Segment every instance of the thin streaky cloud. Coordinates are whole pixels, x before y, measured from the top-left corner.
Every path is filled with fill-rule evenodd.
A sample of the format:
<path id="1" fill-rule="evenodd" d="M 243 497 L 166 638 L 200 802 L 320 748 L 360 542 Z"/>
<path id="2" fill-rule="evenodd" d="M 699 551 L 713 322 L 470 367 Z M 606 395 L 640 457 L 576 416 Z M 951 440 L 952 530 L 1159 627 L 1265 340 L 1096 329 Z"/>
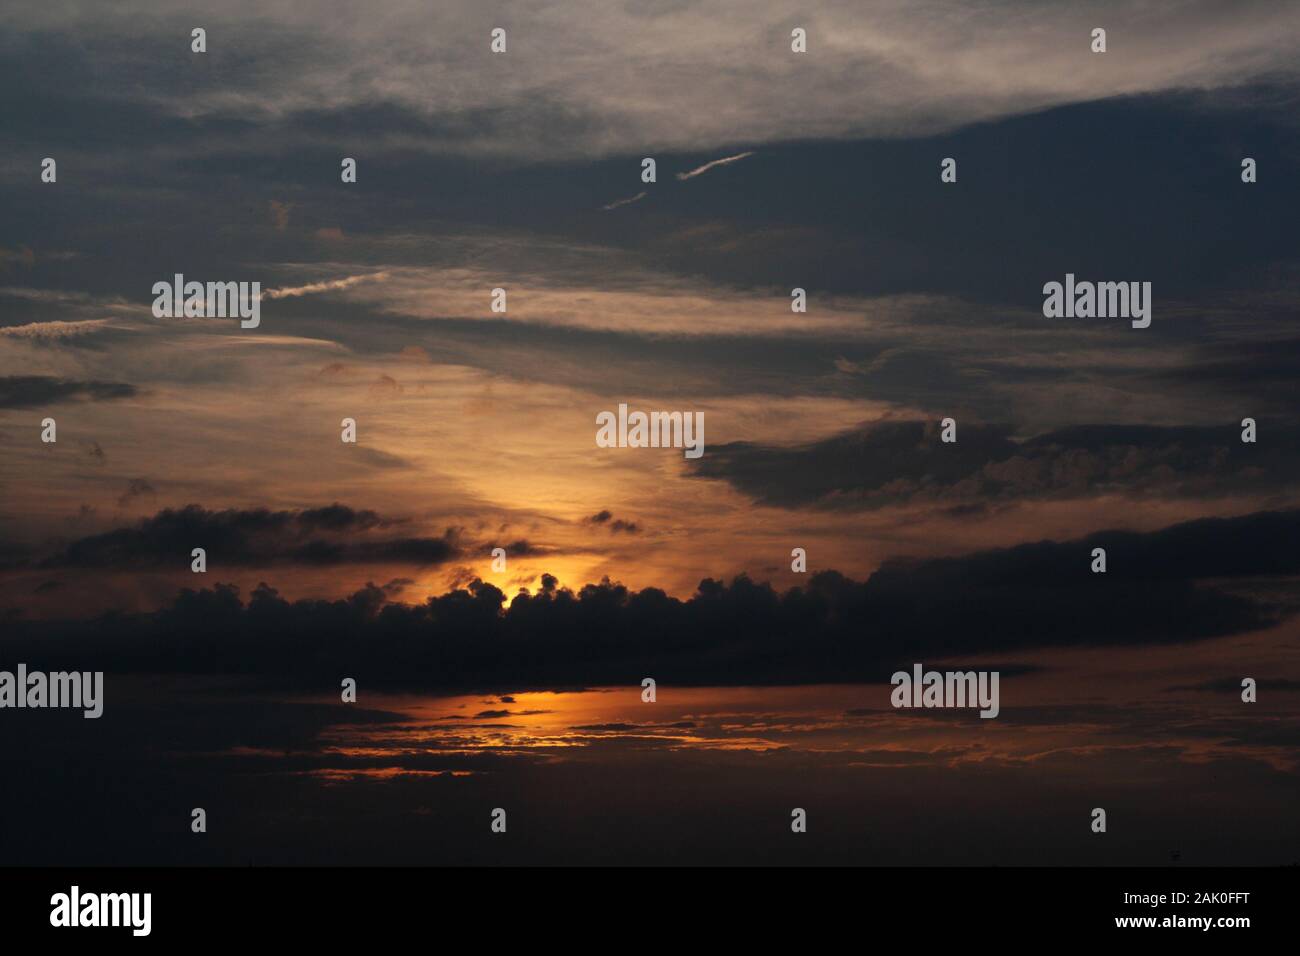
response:
<path id="1" fill-rule="evenodd" d="M 123 304 L 125 300 L 118 296 L 97 300 L 87 292 L 21 287 L 0 287 L 0 295 L 9 296 L 35 302 L 51 304 L 72 304 L 89 303 L 103 305 Z"/>
<path id="2" fill-rule="evenodd" d="M 389 278 L 389 274 L 383 271 L 369 274 L 349 276 L 341 279 L 318 282 L 296 287 L 287 287 L 265 290 L 262 294 L 262 298 L 275 299 L 293 297 L 332 291 L 344 290 L 365 282 L 383 282 Z"/>
<path id="3" fill-rule="evenodd" d="M 634 196 L 617 200 L 602 207 L 606 211 L 630 204 L 634 203 L 646 197 L 647 191 L 643 191 Z"/>
<path id="4" fill-rule="evenodd" d="M 754 150 L 741 153 L 711 161 L 685 173 L 678 173 L 676 178 L 680 181 L 692 179 L 716 167 L 726 165 L 737 162 L 754 154 Z"/>
<path id="5" fill-rule="evenodd" d="M 53 320 L 0 328 L 0 336 L 28 339 L 51 339 L 68 338 L 90 334 L 103 329 L 108 326 L 110 320 L 102 319 L 71 321 Z"/>

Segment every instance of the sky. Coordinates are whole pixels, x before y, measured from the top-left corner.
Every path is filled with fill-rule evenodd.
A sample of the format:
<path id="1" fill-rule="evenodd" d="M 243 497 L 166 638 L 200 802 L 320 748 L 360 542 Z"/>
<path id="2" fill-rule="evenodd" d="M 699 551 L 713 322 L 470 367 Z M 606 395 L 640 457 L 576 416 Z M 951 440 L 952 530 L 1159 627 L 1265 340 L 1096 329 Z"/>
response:
<path id="1" fill-rule="evenodd" d="M 1297 525 L 1300 209 L 1300 7 L 1272 2 L 988 2 L 340 3 L 52 2 L 0 10 L 0 663 L 106 670 L 122 702 L 83 735 L 15 746 L 34 768 L 81 755 L 81 790 L 105 793 L 99 811 L 39 784 L 9 799 L 84 821 L 56 845 L 11 833 L 18 861 L 182 858 L 192 847 L 105 837 L 104 814 L 162 833 L 171 810 L 141 802 L 136 790 L 232 795 L 210 862 L 323 860 L 325 839 L 306 821 L 271 852 L 272 804 L 311 793 L 324 824 L 385 801 L 418 819 L 450 806 L 469 820 L 502 788 L 539 823 L 551 789 L 582 792 L 619 823 L 604 852 L 701 861 L 918 862 L 1161 862 L 1178 852 L 1223 864 L 1293 862 L 1300 835 L 1282 808 L 1297 797 Z M 917 661 L 1002 669 L 1003 714 L 991 721 L 891 709 L 888 675 Z M 1044 283 L 1079 280 L 1151 282 L 1152 322 L 1043 316 Z M 190 280 L 260 282 L 261 320 L 156 317 L 152 287 L 180 273 Z M 619 408 L 703 413 L 704 449 L 598 447 L 597 415 Z M 592 861 L 599 853 L 564 826 L 511 854 L 468 837 L 411 844 L 448 862 Z M 884 836 L 851 811 L 860 798 L 886 818 L 906 817 L 915 787 L 937 789 L 933 847 L 909 859 L 905 825 Z M 1085 826 L 1099 780 L 1132 820 L 1100 851 Z M 806 850 L 763 842 L 788 833 L 789 807 L 821 800 L 827 825 Z M 722 815 L 742 777 L 749 795 L 724 833 L 682 813 L 686 793 Z M 630 767 L 666 781 L 631 804 L 616 784 Z M 342 859 L 386 862 L 381 832 L 364 830 Z M 662 687 L 651 718 L 639 696 L 645 675 Z M 42 740 L 55 717 L 14 713 Z M 359 703 L 338 703 L 342 676 L 359 679 Z M 1197 797 L 1164 819 L 1156 811 L 1179 792 Z M 1258 704 L 1238 700 L 1245 676 L 1259 680 Z M 1107 549 L 1107 574 L 1090 572 L 1093 548 Z M 1066 793 L 1085 824 L 1055 815 Z"/>

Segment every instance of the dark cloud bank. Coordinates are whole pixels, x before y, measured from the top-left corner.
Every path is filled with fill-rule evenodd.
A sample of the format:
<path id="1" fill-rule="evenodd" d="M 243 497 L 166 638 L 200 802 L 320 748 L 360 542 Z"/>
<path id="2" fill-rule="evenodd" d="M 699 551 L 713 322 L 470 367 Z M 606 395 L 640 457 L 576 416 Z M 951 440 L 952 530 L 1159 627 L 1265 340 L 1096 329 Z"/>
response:
<path id="1" fill-rule="evenodd" d="M 390 562 L 419 566 L 438 565 L 458 555 L 457 532 L 450 528 L 441 538 L 384 536 L 384 530 L 403 523 L 368 510 L 356 510 L 337 503 L 319 508 L 293 511 L 260 509 L 211 511 L 195 505 L 161 511 L 131 527 L 82 538 L 39 562 L 40 567 L 94 569 L 133 567 L 159 568 L 187 566 L 193 547 L 204 547 L 209 563 L 246 567 L 286 564 L 314 566 Z M 366 537 L 377 531 L 380 536 Z"/>
<path id="2" fill-rule="evenodd" d="M 828 570 L 783 593 L 742 576 L 727 584 L 708 579 L 684 602 L 651 587 L 636 593 L 608 580 L 571 592 L 546 575 L 539 592 L 518 595 L 507 606 L 504 592 L 481 579 L 415 606 L 391 602 L 392 592 L 372 584 L 346 599 L 285 601 L 273 588 L 261 584 L 245 601 L 233 585 L 182 591 L 168 608 L 144 616 L 114 614 L 83 622 L 14 622 L 5 657 L 45 665 L 114 671 L 245 674 L 311 687 L 349 675 L 369 684 L 423 689 L 561 687 L 639 682 L 645 676 L 676 684 L 805 683 L 883 679 L 899 665 L 1045 647 L 1183 642 L 1253 631 L 1283 620 L 1298 606 L 1276 582 L 1300 572 L 1300 510 L 1188 522 L 1153 533 L 1103 532 L 1072 542 L 1041 542 L 946 559 L 888 563 L 862 583 Z M 344 521 L 345 515 L 324 510 L 258 519 L 297 526 Z M 1089 569 L 1092 547 L 1107 549 L 1109 571 L 1095 575 Z M 1269 579 L 1270 587 L 1251 590 L 1259 579 Z"/>
<path id="3" fill-rule="evenodd" d="M 741 442 L 709 447 L 709 455 L 693 463 L 696 476 L 723 480 L 762 503 L 784 507 L 868 509 L 913 501 L 989 501 L 1079 497 L 1097 493 L 1156 494 L 1167 496 L 1213 496 L 1251 492 L 1280 492 L 1291 486 L 1300 466 L 1300 430 L 1260 420 L 1258 442 L 1242 443 L 1239 420 L 1216 426 L 1079 425 L 1060 429 L 1018 441 L 1010 424 L 957 424 L 957 442 L 942 443 L 938 422 L 890 421 L 874 423 L 813 443 L 788 448 Z"/>
<path id="4" fill-rule="evenodd" d="M 97 401 L 131 398 L 138 394 L 137 389 L 130 384 L 110 382 L 65 380 L 47 376 L 0 376 L 0 408 L 31 408 L 74 400 Z"/>

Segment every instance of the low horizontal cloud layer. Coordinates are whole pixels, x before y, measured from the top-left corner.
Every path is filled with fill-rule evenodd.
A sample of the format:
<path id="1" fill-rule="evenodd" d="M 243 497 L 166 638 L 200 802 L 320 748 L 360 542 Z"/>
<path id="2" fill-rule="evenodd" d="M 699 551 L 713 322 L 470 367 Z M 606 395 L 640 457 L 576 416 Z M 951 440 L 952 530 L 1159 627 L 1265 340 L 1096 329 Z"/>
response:
<path id="1" fill-rule="evenodd" d="M 868 509 L 915 501 L 949 503 L 1079 497 L 1101 494 L 1208 496 L 1281 491 L 1292 486 L 1300 463 L 1300 431 L 1289 425 L 1266 424 L 1256 443 L 1243 443 L 1240 423 L 1228 421 L 1222 427 L 1110 425 L 1088 425 L 1062 428 L 1024 440 L 1015 439 L 1012 426 L 956 423 L 956 442 L 942 442 L 939 422 L 883 421 L 807 445 L 781 447 L 745 442 L 717 445 L 693 465 L 696 476 L 724 480 L 761 503 L 785 507 Z"/>
<path id="2" fill-rule="evenodd" d="M 571 592 L 546 575 L 538 593 L 521 592 L 508 604 L 502 590 L 480 580 L 417 605 L 392 603 L 390 591 L 371 584 L 345 599 L 288 601 L 263 584 L 245 602 L 232 585 L 182 591 L 173 604 L 157 613 L 80 622 L 15 622 L 8 656 L 114 670 L 167 670 L 258 674 L 290 683 L 305 675 L 355 673 L 373 682 L 430 689 L 454 687 L 511 688 L 637 683 L 645 676 L 681 684 L 806 683 L 878 680 L 914 660 L 960 661 L 973 655 L 1053 647 L 1162 644 L 1244 633 L 1267 627 L 1295 613 L 1296 599 L 1248 595 L 1250 579 L 1294 578 L 1300 571 L 1300 557 L 1293 545 L 1300 530 L 1300 510 L 1191 522 L 1149 534 L 1106 532 L 1077 541 L 1040 543 L 940 560 L 888 563 L 863 583 L 829 570 L 784 593 L 741 576 L 729 584 L 707 579 L 684 602 L 651 587 L 635 592 L 607 580 Z M 248 520 L 260 525 L 315 525 L 299 516 L 260 515 Z M 1093 547 L 1107 548 L 1109 571 L 1101 575 L 1089 571 Z"/>
<path id="3" fill-rule="evenodd" d="M 38 563 L 43 568 L 115 569 L 129 567 L 188 567 L 192 549 L 202 547 L 213 566 L 227 565 L 251 567 L 285 564 L 313 566 L 361 563 L 404 563 L 416 566 L 438 565 L 455 557 L 459 553 L 454 530 L 441 537 L 407 537 L 381 533 L 399 522 L 382 518 L 371 510 L 356 510 L 337 503 L 321 508 L 300 510 L 234 509 L 211 511 L 194 504 L 178 509 L 166 509 L 132 526 L 78 539 Z"/>
<path id="4" fill-rule="evenodd" d="M 133 385 L 115 382 L 67 380 L 49 376 L 2 376 L 0 380 L 0 408 L 31 408 L 71 401 L 105 401 L 134 397 L 138 392 Z"/>

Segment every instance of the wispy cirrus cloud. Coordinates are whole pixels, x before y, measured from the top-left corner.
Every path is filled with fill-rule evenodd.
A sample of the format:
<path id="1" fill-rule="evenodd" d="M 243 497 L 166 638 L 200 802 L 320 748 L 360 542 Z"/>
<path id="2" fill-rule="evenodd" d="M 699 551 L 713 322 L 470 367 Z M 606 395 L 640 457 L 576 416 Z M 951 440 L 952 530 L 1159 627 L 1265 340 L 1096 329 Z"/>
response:
<path id="1" fill-rule="evenodd" d="M 0 328 L 0 336 L 6 336 L 17 339 L 50 340 L 74 338 L 93 334 L 111 326 L 108 319 L 92 319 L 90 320 L 53 320 Z"/>
<path id="2" fill-rule="evenodd" d="M 755 154 L 753 150 L 740 153 L 708 162 L 684 173 L 679 173 L 675 176 L 679 181 L 683 181 L 695 178 L 715 168 L 735 163 Z"/>
<path id="3" fill-rule="evenodd" d="M 389 278 L 389 273 L 381 271 L 362 275 L 353 275 L 338 279 L 322 281 L 294 287 L 283 287 L 264 290 L 261 295 L 265 299 L 273 299 L 290 298 L 346 290 L 363 283 L 372 282 L 386 282 Z"/>
<path id="4" fill-rule="evenodd" d="M 647 191 L 642 191 L 637 194 L 627 198 L 616 200 L 602 207 L 603 210 L 608 211 L 637 202 L 647 197 Z"/>

